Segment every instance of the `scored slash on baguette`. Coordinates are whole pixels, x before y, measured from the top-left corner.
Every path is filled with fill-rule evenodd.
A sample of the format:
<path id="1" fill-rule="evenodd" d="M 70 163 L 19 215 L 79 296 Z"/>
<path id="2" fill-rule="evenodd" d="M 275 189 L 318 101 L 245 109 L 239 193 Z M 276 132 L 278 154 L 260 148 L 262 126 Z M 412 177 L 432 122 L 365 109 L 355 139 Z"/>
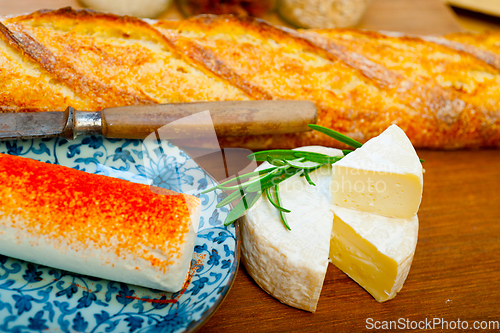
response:
<path id="1" fill-rule="evenodd" d="M 431 42 L 443 45 L 456 50 L 465 52 L 493 66 L 498 69 L 500 69 L 500 31 L 489 31 L 480 34 L 472 33 L 453 33 L 443 37 L 431 36 L 423 36 L 422 38 Z"/>
<path id="2" fill-rule="evenodd" d="M 487 137 L 495 137 L 498 126 L 489 127 L 498 120 L 500 107 L 498 86 L 500 79 L 498 70 L 471 55 L 428 42 L 416 37 L 390 37 L 376 32 L 338 29 L 334 31 L 324 30 L 303 32 L 308 38 L 363 71 L 375 80 L 385 81 L 387 85 L 397 86 L 401 100 L 407 98 L 407 102 L 421 111 L 421 116 L 412 129 L 419 131 L 432 131 L 426 118 L 435 116 L 451 128 L 455 127 L 456 132 L 450 131 L 442 132 L 443 137 L 435 137 L 438 141 L 449 140 L 446 144 L 450 147 L 457 143 L 456 138 L 469 132 L 484 130 L 475 137 L 480 141 Z M 420 134 L 407 132 L 412 137 Z M 474 114 L 481 112 L 481 118 Z M 483 84 L 488 80 L 491 84 Z"/>
<path id="3" fill-rule="evenodd" d="M 41 11 L 4 20 L 0 28 L 0 61 L 0 77 L 8 84 L 0 93 L 0 111 L 33 111 L 62 110 L 69 105 L 82 110 L 95 110 L 119 105 L 223 100 L 282 99 L 312 100 L 318 107 L 319 124 L 331 128 L 363 142 L 379 134 L 391 124 L 396 124 L 407 133 L 415 147 L 451 149 L 486 146 L 500 146 L 500 69 L 495 67 L 495 58 L 484 57 L 484 52 L 498 56 L 493 40 L 500 40 L 500 36 L 492 34 L 485 48 L 470 41 L 475 37 L 450 37 L 448 45 L 415 37 L 389 37 L 379 33 L 354 30 L 332 30 L 298 31 L 278 28 L 258 19 L 204 15 L 180 21 L 159 21 L 150 23 L 136 18 L 65 8 L 53 11 Z M 221 145 L 261 149 L 317 144 L 330 146 L 336 144 L 334 140 L 314 132 L 307 133 L 221 139 Z M 456 44 L 470 46 L 460 48 Z"/>
<path id="4" fill-rule="evenodd" d="M 200 69 L 184 61 L 182 57 L 162 34 L 140 19 L 97 13 L 90 11 L 74 11 L 68 8 L 55 11 L 40 11 L 29 15 L 12 18 L 6 21 L 7 27 L 17 33 L 29 36 L 39 44 L 44 45 L 44 55 L 30 43 L 19 42 L 18 45 L 35 60 L 41 63 L 50 73 L 77 93 L 81 92 L 98 102 L 100 108 L 122 105 L 154 103 L 186 102 L 190 101 L 228 99 L 237 100 L 246 98 L 238 89 L 229 86 L 216 77 L 207 75 Z M 204 90 L 196 89 L 198 83 L 207 88 Z M 65 75 L 66 71 L 72 74 Z"/>

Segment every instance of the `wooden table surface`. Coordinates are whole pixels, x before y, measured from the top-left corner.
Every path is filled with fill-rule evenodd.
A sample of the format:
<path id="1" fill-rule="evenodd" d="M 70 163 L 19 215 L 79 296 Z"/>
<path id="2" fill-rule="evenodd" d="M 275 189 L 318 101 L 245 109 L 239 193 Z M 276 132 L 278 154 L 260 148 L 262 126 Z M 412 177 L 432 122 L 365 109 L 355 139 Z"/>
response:
<path id="1" fill-rule="evenodd" d="M 313 314 L 286 306 L 269 296 L 257 286 L 241 266 L 231 291 L 219 309 L 202 328 L 201 332 L 314 332 L 351 331 L 366 330 L 368 322 L 383 321 L 398 321 L 415 325 L 441 320 L 448 321 L 449 326 L 466 321 L 470 328 L 474 321 L 500 321 L 500 150 L 478 150 L 449 152 L 435 151 L 419 151 L 420 158 L 425 159 L 424 192 L 422 204 L 419 212 L 420 224 L 419 240 L 410 274 L 403 288 L 396 298 L 380 305 L 367 293 L 334 266 L 329 267 L 319 302 L 317 312 Z M 462 30 L 451 11 L 437 0 L 374 0 L 360 27 L 364 28 L 426 34 L 440 34 Z M 77 1 L 55 0 L 0 0 L 0 15 L 21 13 L 43 8 L 56 8 L 69 5 L 79 7 Z M 177 18 L 179 12 L 174 8 L 161 17 Z M 478 30 L 492 27 L 491 22 L 485 22 Z M 270 21 L 281 24 L 277 16 L 269 16 Z"/>

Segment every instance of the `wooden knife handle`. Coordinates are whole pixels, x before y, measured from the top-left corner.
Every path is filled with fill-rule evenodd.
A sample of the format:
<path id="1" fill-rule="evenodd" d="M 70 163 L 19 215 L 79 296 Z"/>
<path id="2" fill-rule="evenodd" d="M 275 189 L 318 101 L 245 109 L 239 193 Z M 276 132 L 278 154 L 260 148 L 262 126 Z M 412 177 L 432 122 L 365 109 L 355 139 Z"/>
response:
<path id="1" fill-rule="evenodd" d="M 309 101 L 228 101 L 148 105 L 116 107 L 101 110 L 102 122 L 102 133 L 109 138 L 130 138 L 143 139 L 159 128 L 176 120 L 204 111 L 209 110 L 217 136 L 238 136 L 291 133 L 301 132 L 310 130 L 307 125 L 316 123 L 317 119 L 316 105 Z M 171 133 L 169 138 L 182 138 L 199 136 L 199 126 L 195 123 L 182 125 L 182 130 Z"/>

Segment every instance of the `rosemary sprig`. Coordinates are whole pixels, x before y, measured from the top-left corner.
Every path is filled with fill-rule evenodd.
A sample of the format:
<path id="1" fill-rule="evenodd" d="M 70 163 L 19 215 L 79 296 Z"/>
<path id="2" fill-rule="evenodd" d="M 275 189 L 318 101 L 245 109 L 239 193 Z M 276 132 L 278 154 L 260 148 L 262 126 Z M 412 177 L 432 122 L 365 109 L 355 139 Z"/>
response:
<path id="1" fill-rule="evenodd" d="M 239 185 L 233 186 L 225 186 L 234 182 L 240 182 L 244 179 L 250 179 L 250 177 L 259 176 L 265 174 L 270 171 L 274 170 L 276 168 L 268 168 L 263 170 L 258 171 L 254 171 L 234 178 L 227 181 L 218 185 L 218 186 L 206 190 L 201 192 L 201 194 L 204 194 L 212 191 L 216 189 L 216 188 L 225 189 L 235 189 L 240 187 Z"/>
<path id="2" fill-rule="evenodd" d="M 304 170 L 303 176 L 304 175 L 307 181 L 310 185 L 315 186 L 315 184 L 311 179 L 309 175 L 310 170 L 309 172 L 309 170 Z"/>
<path id="3" fill-rule="evenodd" d="M 327 135 L 339 141 L 348 145 L 355 148 L 359 148 L 363 145 L 361 143 L 342 134 L 338 132 L 328 128 L 318 125 L 312 124 L 307 125 L 312 129 Z"/>
<path id="4" fill-rule="evenodd" d="M 285 213 L 284 211 L 280 210 L 279 213 L 282 221 L 284 225 L 287 230 L 291 230 L 290 226 L 288 224 L 286 217 L 284 213 Z M 276 199 L 278 206 L 281 206 L 281 201 L 280 199 L 278 185 L 275 185 L 275 191 Z"/>
<path id="5" fill-rule="evenodd" d="M 248 158 L 257 161 L 268 162 L 271 167 L 258 171 L 251 172 L 231 179 L 212 188 L 203 191 L 202 194 L 218 189 L 234 191 L 218 203 L 216 207 L 219 208 L 241 198 L 228 215 L 225 220 L 224 225 L 227 226 L 234 222 L 256 203 L 259 198 L 265 193 L 267 198 L 270 202 L 279 212 L 282 221 L 286 229 L 291 230 L 287 222 L 285 214 L 291 211 L 283 207 L 282 208 L 278 184 L 297 174 L 304 177 L 310 185 L 315 186 L 309 174 L 325 165 L 330 165 L 338 161 L 354 150 L 343 150 L 343 156 L 338 156 L 334 157 L 319 153 L 293 150 L 267 150 L 250 154 Z M 322 126 L 310 124 L 309 127 L 314 130 L 318 131 L 356 149 L 363 145 L 359 142 L 335 131 Z"/>
<path id="6" fill-rule="evenodd" d="M 249 193 L 243 196 L 236 206 L 232 209 L 226 218 L 224 225 L 226 226 L 231 224 L 244 214 L 244 212 L 254 205 L 260 196 L 261 196 L 262 192 L 252 192 L 254 193 Z M 243 191 L 240 192 L 243 193 Z"/>
<path id="7" fill-rule="evenodd" d="M 281 207 L 278 198 L 275 200 L 277 201 L 275 204 L 273 197 L 272 198 L 271 188 L 267 188 L 266 191 L 266 195 L 271 204 L 278 210 L 286 213 L 290 213 L 291 211 L 285 208 Z"/>
<path id="8" fill-rule="evenodd" d="M 257 161 L 268 162 L 272 167 L 238 176 L 207 190 L 203 191 L 202 194 L 218 189 L 230 191 L 234 191 L 218 203 L 216 207 L 219 208 L 241 198 L 228 215 L 224 223 L 226 226 L 234 222 L 256 203 L 259 198 L 265 193 L 267 198 L 270 202 L 279 212 L 283 223 L 286 229 L 290 230 L 285 214 L 291 211 L 281 206 L 281 202 L 278 184 L 297 174 L 304 176 L 310 185 L 315 186 L 309 174 L 325 165 L 334 163 L 340 160 L 343 156 L 334 157 L 319 153 L 293 150 L 267 150 L 250 154 L 248 158 Z M 315 125 L 308 125 L 313 129 L 323 133 L 355 148 L 361 147 L 360 143 L 337 132 L 321 126 Z M 343 150 L 344 156 L 353 150 Z"/>

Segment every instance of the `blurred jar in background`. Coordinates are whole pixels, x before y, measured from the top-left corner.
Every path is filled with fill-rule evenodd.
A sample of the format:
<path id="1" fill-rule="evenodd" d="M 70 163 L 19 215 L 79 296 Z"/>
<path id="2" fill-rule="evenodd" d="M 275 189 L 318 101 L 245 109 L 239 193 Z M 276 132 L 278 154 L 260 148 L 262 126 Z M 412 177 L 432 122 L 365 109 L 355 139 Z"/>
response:
<path id="1" fill-rule="evenodd" d="M 275 8 L 276 0 L 179 0 L 179 6 L 184 15 L 189 16 L 201 14 L 233 14 L 243 16 L 253 16 L 260 17 L 264 15 Z"/>
<path id="2" fill-rule="evenodd" d="M 352 27 L 357 25 L 365 13 L 370 1 L 371 0 L 281 0 L 278 9 L 279 14 L 285 21 L 298 28 L 325 28 Z"/>
<path id="3" fill-rule="evenodd" d="M 141 1 L 133 0 L 79 0 L 83 5 L 90 8 L 98 11 L 107 12 L 119 15 L 126 15 L 144 18 L 155 18 L 167 10 L 172 2 L 172 0 L 139 0 Z"/>

